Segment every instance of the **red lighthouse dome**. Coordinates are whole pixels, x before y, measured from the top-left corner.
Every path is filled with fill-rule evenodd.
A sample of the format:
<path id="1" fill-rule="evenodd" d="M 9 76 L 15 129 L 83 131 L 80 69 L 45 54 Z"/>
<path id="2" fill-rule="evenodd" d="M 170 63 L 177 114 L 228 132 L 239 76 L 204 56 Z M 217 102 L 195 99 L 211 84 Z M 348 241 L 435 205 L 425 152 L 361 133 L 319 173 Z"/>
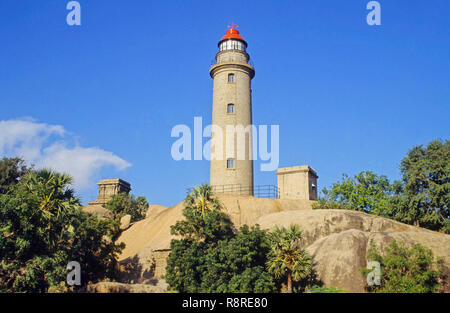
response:
<path id="1" fill-rule="evenodd" d="M 234 28 L 229 28 L 231 29 L 228 29 L 225 35 L 221 40 L 222 41 L 228 39 L 236 39 L 240 40 L 245 41 L 241 35 L 240 34 L 238 30 Z"/>
<path id="2" fill-rule="evenodd" d="M 232 25 L 227 31 L 225 35 L 224 35 L 218 44 L 220 48 L 222 45 L 221 51 L 224 50 L 230 50 L 232 45 L 234 49 L 235 47 L 236 49 L 236 45 L 229 42 L 239 43 L 239 50 L 243 50 L 247 47 L 247 43 L 236 28 L 237 28 L 237 25 Z M 224 45 L 222 44 L 224 43 L 228 42 L 228 44 Z M 227 48 L 227 45 L 231 47 Z"/>

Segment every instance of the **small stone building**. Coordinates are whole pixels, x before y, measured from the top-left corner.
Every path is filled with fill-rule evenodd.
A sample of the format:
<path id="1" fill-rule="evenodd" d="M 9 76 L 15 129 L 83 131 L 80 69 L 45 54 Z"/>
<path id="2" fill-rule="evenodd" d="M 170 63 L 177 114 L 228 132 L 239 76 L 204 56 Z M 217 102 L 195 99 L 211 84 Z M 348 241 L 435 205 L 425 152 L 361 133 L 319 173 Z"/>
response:
<path id="1" fill-rule="evenodd" d="M 116 179 L 105 179 L 101 180 L 98 184 L 98 196 L 97 200 L 91 201 L 87 203 L 90 205 L 104 205 L 111 200 L 112 196 L 120 193 L 124 193 L 128 194 L 131 190 L 131 184 L 121 179 Z"/>
<path id="2" fill-rule="evenodd" d="M 277 176 L 279 192 L 279 199 L 294 199 L 313 200 L 317 200 L 317 182 L 318 176 L 316 172 L 310 166 L 304 165 L 306 166 L 298 166 L 283 168 L 279 168 L 277 172 L 276 171 Z"/>

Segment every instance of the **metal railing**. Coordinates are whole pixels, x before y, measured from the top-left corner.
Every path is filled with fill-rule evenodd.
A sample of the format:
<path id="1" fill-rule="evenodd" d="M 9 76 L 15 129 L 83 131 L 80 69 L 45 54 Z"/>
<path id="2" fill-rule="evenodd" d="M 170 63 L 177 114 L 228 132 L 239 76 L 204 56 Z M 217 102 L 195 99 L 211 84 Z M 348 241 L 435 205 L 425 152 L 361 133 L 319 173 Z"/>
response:
<path id="1" fill-rule="evenodd" d="M 214 185 L 216 186 L 211 186 L 213 193 L 218 194 L 224 194 L 247 195 L 253 195 L 254 197 L 267 198 L 279 198 L 279 187 L 272 185 L 258 185 L 251 187 L 252 186 L 230 185 Z"/>
<path id="2" fill-rule="evenodd" d="M 241 62 L 241 60 L 236 58 L 230 57 L 232 58 L 227 59 L 226 63 L 227 62 Z M 249 59 L 246 63 L 253 67 L 254 67 L 254 63 L 252 59 Z M 219 64 L 216 59 L 213 59 L 211 62 L 211 66 L 213 66 Z"/>

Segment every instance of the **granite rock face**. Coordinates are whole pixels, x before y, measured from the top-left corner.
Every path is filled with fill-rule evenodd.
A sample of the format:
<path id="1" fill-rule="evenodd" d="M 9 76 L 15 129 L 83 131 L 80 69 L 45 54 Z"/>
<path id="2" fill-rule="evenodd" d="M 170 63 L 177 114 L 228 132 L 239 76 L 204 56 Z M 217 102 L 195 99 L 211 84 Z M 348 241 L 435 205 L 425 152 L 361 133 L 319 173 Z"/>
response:
<path id="1" fill-rule="evenodd" d="M 332 286 L 351 292 L 364 292 L 365 281 L 359 270 L 367 265 L 367 256 L 370 240 L 383 248 L 393 240 L 402 241 L 409 245 L 418 243 L 433 250 L 435 256 L 443 257 L 445 269 L 450 269 L 450 236 L 397 222 L 392 220 L 360 212 L 343 210 L 311 210 L 311 201 L 280 199 L 265 199 L 246 196 L 229 196 L 221 195 L 219 200 L 237 228 L 243 224 L 252 225 L 258 224 L 264 229 L 271 229 L 277 226 L 299 225 L 303 232 L 302 244 L 313 257 L 318 278 L 327 286 Z M 139 270 L 133 274 L 132 282 L 139 283 L 146 282 L 150 279 L 160 279 L 164 274 L 166 265 L 165 260 L 170 250 L 170 226 L 183 219 L 182 212 L 185 205 L 181 204 L 168 208 L 159 207 L 149 217 L 134 224 L 122 234 L 119 240 L 125 243 L 126 247 L 120 258 L 122 266 L 132 265 Z M 449 282 L 447 280 L 446 291 L 450 292 Z"/>
<path id="2" fill-rule="evenodd" d="M 314 259 L 315 267 L 318 277 L 325 285 L 334 286 L 352 292 L 364 292 L 365 281 L 361 274 L 360 269 L 367 266 L 367 256 L 371 240 L 383 249 L 394 240 L 401 241 L 410 246 L 418 243 L 432 250 L 435 256 L 443 257 L 447 271 L 450 267 L 450 235 L 435 232 L 360 212 L 343 210 L 313 210 L 309 211 L 284 212 L 271 214 L 261 217 L 257 222 L 264 229 L 271 229 L 276 226 L 286 227 L 294 223 L 302 228 L 304 238 L 302 244 Z M 450 291 L 448 280 L 446 284 L 446 291 Z"/>

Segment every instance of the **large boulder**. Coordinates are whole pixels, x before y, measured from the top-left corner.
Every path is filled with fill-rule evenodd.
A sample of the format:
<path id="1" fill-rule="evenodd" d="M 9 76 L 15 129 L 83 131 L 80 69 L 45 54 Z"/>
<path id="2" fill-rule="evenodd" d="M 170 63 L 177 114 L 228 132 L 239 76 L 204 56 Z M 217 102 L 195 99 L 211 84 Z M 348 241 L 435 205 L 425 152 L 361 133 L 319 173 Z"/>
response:
<path id="1" fill-rule="evenodd" d="M 353 229 L 361 230 L 367 232 L 407 232 L 436 233 L 425 229 L 408 225 L 389 219 L 357 211 L 341 210 L 302 210 L 300 211 L 293 211 L 268 214 L 261 217 L 255 223 L 260 225 L 264 229 L 270 229 L 276 226 L 283 227 L 287 227 L 292 224 L 298 225 L 302 230 L 304 239 L 303 244 L 307 246 L 318 240 L 331 234 Z"/>
<path id="2" fill-rule="evenodd" d="M 120 220 L 120 228 L 121 230 L 125 230 L 129 228 L 130 226 L 132 216 L 128 214 L 126 215 L 124 215 Z"/>
<path id="3" fill-rule="evenodd" d="M 307 248 L 307 252 L 313 257 L 314 263 L 314 268 L 318 275 L 318 279 L 323 282 L 325 286 L 334 286 L 347 291 L 356 292 L 364 291 L 364 282 L 359 269 L 366 266 L 366 262 L 365 258 L 367 246 L 367 240 L 365 232 L 353 229 L 342 232 L 332 234 L 319 240 Z"/>
<path id="4" fill-rule="evenodd" d="M 266 215 L 260 218 L 257 222 L 264 229 L 271 229 L 275 227 L 287 227 L 293 224 L 299 225 L 303 232 L 303 244 L 309 254 L 313 257 L 318 278 L 326 285 L 336 287 L 352 292 L 364 292 L 365 282 L 360 269 L 367 266 L 367 256 L 371 241 L 383 249 L 394 240 L 403 242 L 407 245 L 411 246 L 418 243 L 432 250 L 435 256 L 444 257 L 446 272 L 450 267 L 450 236 L 418 227 L 411 226 L 388 219 L 356 211 L 338 210 L 313 210 L 307 211 L 284 212 Z M 450 291 L 448 280 L 445 289 Z"/>

